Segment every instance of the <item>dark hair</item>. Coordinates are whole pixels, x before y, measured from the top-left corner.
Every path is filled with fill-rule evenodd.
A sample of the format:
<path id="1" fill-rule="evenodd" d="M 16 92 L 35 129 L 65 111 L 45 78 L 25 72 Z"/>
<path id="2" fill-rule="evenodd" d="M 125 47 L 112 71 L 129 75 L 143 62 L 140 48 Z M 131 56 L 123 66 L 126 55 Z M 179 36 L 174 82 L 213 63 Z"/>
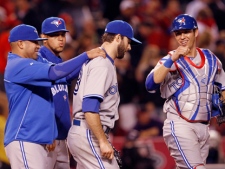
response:
<path id="1" fill-rule="evenodd" d="M 102 38 L 102 43 L 107 42 L 111 43 L 114 39 L 117 34 L 107 33 L 105 33 L 103 34 L 101 40 Z M 122 40 L 124 36 L 121 35 Z"/>

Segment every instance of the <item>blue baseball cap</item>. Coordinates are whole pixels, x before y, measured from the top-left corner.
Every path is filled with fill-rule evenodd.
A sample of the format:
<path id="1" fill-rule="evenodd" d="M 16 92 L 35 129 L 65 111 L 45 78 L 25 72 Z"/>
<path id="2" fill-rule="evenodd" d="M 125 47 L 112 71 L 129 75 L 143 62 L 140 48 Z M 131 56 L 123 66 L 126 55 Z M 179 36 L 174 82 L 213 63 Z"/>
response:
<path id="1" fill-rule="evenodd" d="M 136 39 L 134 37 L 133 29 L 130 24 L 124 21 L 120 20 L 115 20 L 110 22 L 106 25 L 105 32 L 106 33 L 120 34 L 124 36 L 125 36 L 131 40 L 131 45 L 134 45 L 141 44 L 143 43 Z"/>
<path id="2" fill-rule="evenodd" d="M 35 27 L 29 25 L 23 24 L 21 24 L 13 28 L 10 32 L 10 34 L 8 40 L 10 42 L 14 42 L 20 40 L 24 41 L 26 40 L 35 41 L 39 41 L 46 40 L 46 38 L 40 38 L 37 31 Z"/>
<path id="3" fill-rule="evenodd" d="M 182 14 L 178 16 L 173 20 L 171 31 L 172 32 L 180 30 L 186 30 L 197 29 L 198 27 L 196 20 L 190 15 L 186 14 Z"/>
<path id="4" fill-rule="evenodd" d="M 42 22 L 42 34 L 49 34 L 62 31 L 65 32 L 70 32 L 66 29 L 65 22 L 62 18 L 56 17 L 50 17 L 46 19 Z"/>

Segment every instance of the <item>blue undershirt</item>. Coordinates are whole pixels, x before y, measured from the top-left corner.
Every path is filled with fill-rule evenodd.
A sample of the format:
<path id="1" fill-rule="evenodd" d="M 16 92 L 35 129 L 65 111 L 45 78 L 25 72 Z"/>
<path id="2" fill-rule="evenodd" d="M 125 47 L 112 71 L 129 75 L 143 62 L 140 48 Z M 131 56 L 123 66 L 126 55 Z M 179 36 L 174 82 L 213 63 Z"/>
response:
<path id="1" fill-rule="evenodd" d="M 155 83 L 154 80 L 154 72 L 152 73 L 146 78 L 145 85 L 147 90 L 149 91 L 158 89 L 160 87 L 160 83 Z"/>
<path id="2" fill-rule="evenodd" d="M 97 97 L 91 97 L 87 98 L 84 98 L 82 104 L 82 112 L 85 112 L 83 113 L 88 112 L 99 113 L 100 106 L 100 102 L 102 102 L 102 99 L 101 99 Z"/>

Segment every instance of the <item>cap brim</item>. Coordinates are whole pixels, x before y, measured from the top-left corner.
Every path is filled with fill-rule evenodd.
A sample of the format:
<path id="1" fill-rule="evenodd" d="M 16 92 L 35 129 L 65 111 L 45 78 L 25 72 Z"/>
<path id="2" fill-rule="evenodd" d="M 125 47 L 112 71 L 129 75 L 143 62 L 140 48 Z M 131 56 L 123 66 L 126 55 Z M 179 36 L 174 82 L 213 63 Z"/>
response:
<path id="1" fill-rule="evenodd" d="M 47 40 L 47 38 L 38 38 L 34 40 L 32 41 L 40 41 Z"/>
<path id="2" fill-rule="evenodd" d="M 169 32 L 173 33 L 172 32 L 180 31 L 181 29 L 181 31 L 184 30 L 189 30 L 198 29 L 196 28 L 182 28 L 178 29 L 173 29 Z"/>
<path id="3" fill-rule="evenodd" d="M 59 32 L 70 32 L 68 30 L 64 29 L 63 30 L 51 31 L 47 32 L 43 32 L 43 34 L 47 34 L 45 35 L 54 33 Z"/>
<path id="4" fill-rule="evenodd" d="M 131 45 L 139 45 L 143 43 L 138 40 L 134 38 L 131 38 Z"/>

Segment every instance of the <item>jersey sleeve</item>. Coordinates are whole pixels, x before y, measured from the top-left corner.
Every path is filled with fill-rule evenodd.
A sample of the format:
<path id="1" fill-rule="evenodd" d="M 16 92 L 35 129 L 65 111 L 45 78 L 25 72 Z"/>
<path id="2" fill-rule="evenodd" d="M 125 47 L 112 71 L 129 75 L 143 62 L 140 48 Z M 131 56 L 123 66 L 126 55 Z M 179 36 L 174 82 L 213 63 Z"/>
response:
<path id="1" fill-rule="evenodd" d="M 173 51 L 172 51 L 168 53 L 169 54 L 164 57 L 157 63 L 156 68 L 165 63 L 165 61 L 171 57 Z M 172 71 L 176 71 L 176 67 L 175 64 L 173 64 L 170 69 L 170 73 Z"/>
<path id="2" fill-rule="evenodd" d="M 48 73 L 49 71 L 50 66 L 51 68 L 52 63 L 47 63 L 39 62 L 35 60 L 31 59 L 26 59 L 23 58 L 19 59 L 13 60 L 7 68 L 8 69 L 5 74 L 5 80 L 11 82 L 21 84 L 27 84 L 37 86 L 46 86 L 50 87 L 52 84 L 52 83 L 49 79 Z"/>
<path id="3" fill-rule="evenodd" d="M 159 88 L 156 86 L 160 86 L 161 84 L 161 88 L 163 88 L 166 81 L 171 78 L 171 74 L 174 74 L 172 73 L 177 71 L 175 64 L 172 65 L 170 69 L 170 71 L 163 82 L 159 85 L 159 84 L 153 84 L 154 82 L 153 79 L 154 75 L 154 71 L 160 66 L 163 64 L 164 64 L 165 61 L 171 57 L 171 53 L 170 53 L 164 57 L 160 60 L 159 61 L 154 68 L 155 69 L 152 69 L 150 73 L 148 75 L 146 79 L 146 86 L 147 90 L 149 93 L 153 93 L 156 92 L 156 88 Z M 153 85 L 150 86 L 154 86 L 150 88 L 153 88 L 149 90 L 148 87 L 147 81 L 148 83 L 152 83 Z M 151 79 L 151 80 L 148 79 L 152 78 Z"/>
<path id="4" fill-rule="evenodd" d="M 97 97 L 103 100 L 104 96 L 112 81 L 112 76 L 109 76 L 110 72 L 109 73 L 109 68 L 103 63 L 107 61 L 107 59 L 104 60 L 100 58 L 100 60 L 98 59 L 93 60 L 91 64 L 94 66 L 90 66 L 90 68 L 87 77 L 86 86 L 84 92 L 84 98 L 89 97 Z"/>

